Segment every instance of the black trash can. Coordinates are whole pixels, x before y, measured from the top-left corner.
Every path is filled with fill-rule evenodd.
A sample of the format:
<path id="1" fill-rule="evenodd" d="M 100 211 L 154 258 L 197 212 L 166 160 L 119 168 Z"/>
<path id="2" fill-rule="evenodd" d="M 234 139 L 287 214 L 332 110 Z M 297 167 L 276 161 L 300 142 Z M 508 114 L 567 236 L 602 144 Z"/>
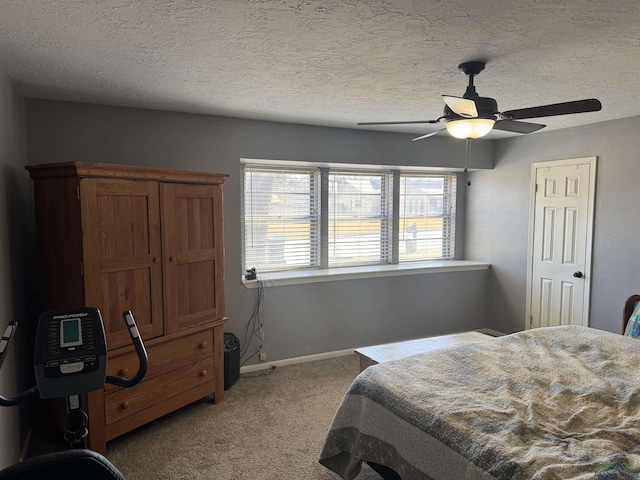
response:
<path id="1" fill-rule="evenodd" d="M 240 366 L 240 343 L 238 338 L 234 334 L 224 332 L 224 390 L 226 390 L 232 386 L 239 378 Z"/>

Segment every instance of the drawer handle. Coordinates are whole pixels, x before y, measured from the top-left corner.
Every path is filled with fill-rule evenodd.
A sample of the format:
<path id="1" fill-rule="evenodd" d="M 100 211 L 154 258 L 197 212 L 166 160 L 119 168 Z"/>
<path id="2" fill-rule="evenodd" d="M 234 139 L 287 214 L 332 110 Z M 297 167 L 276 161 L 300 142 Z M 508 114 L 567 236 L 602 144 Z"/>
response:
<path id="1" fill-rule="evenodd" d="M 128 377 L 129 373 L 129 369 L 126 367 L 124 368 L 123 368 L 119 371 L 118 375 L 122 377 Z"/>
<path id="2" fill-rule="evenodd" d="M 171 256 L 170 258 L 170 262 L 171 262 L 175 263 L 177 260 L 176 256 Z"/>
<path id="3" fill-rule="evenodd" d="M 202 369 L 200 373 L 200 377 L 205 377 L 207 374 L 208 373 L 206 369 Z"/>
<path id="4" fill-rule="evenodd" d="M 122 409 L 128 409 L 130 405 L 129 401 L 126 401 L 122 403 L 121 406 Z"/>
<path id="5" fill-rule="evenodd" d="M 207 342 L 205 341 L 203 341 L 199 343 L 199 348 L 201 349 L 205 349 L 207 346 Z"/>
<path id="6" fill-rule="evenodd" d="M 160 263 L 160 259 L 159 257 L 155 257 L 153 260 L 153 263 L 157 264 Z"/>

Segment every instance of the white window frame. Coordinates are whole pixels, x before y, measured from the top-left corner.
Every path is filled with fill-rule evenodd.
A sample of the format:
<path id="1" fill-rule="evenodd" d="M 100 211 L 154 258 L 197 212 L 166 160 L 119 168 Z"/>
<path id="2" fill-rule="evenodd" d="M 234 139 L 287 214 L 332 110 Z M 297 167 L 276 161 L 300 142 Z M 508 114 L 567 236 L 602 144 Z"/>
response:
<path id="1" fill-rule="evenodd" d="M 331 164 L 308 162 L 278 161 L 247 159 L 241 159 L 242 167 L 242 209 L 241 213 L 242 243 L 243 284 L 249 288 L 256 288 L 256 280 L 245 280 L 245 194 L 244 190 L 245 178 L 245 168 L 268 165 L 294 169 L 300 166 L 317 168 L 320 173 L 320 232 L 319 241 L 320 267 L 262 272 L 256 265 L 259 278 L 271 285 L 282 285 L 386 276 L 481 270 L 488 269 L 489 263 L 455 259 L 455 243 L 460 240 L 453 235 L 451 239 L 450 259 L 423 259 L 401 262 L 398 255 L 400 238 L 399 225 L 400 214 L 399 209 L 400 178 L 402 174 L 415 175 L 432 175 L 450 177 L 454 183 L 460 180 L 456 172 L 450 170 L 434 169 L 404 169 L 400 167 L 387 167 L 371 165 Z M 378 175 L 386 171 L 390 177 L 390 185 L 392 190 L 390 250 L 388 261 L 372 265 L 355 265 L 332 267 L 328 266 L 328 179 L 330 170 L 343 172 L 347 171 L 368 172 Z M 455 190 L 450 195 L 450 209 L 449 226 L 454 227 L 456 222 L 455 205 L 458 200 Z"/>
<path id="2" fill-rule="evenodd" d="M 247 259 L 249 238 L 253 243 L 254 229 L 264 225 L 264 219 L 271 218 L 268 225 L 282 228 L 274 234 L 283 236 L 270 238 L 267 234 L 261 236 L 263 241 L 257 241 L 253 248 L 252 257 L 269 257 L 274 254 L 280 254 L 284 260 L 285 236 L 293 236 L 295 243 L 296 235 L 296 227 L 309 224 L 309 245 L 306 254 L 300 254 L 300 245 L 289 245 L 296 254 L 297 263 L 285 268 L 275 268 L 274 271 L 306 270 L 320 267 L 320 229 L 321 221 L 319 213 L 320 187 L 321 182 L 320 173 L 317 168 L 253 165 L 245 165 L 243 169 L 242 217 L 243 233 L 242 239 L 243 263 L 247 269 L 257 265 L 249 265 Z M 251 176 L 250 186 L 247 190 L 247 171 L 254 173 L 267 173 L 275 176 L 287 174 L 304 177 L 309 176 L 309 193 L 308 211 L 302 213 L 295 207 L 293 211 L 285 212 L 276 212 L 276 216 L 271 216 L 273 212 L 255 217 L 251 216 L 251 222 L 247 218 L 247 212 L 258 208 L 261 202 L 260 195 L 265 195 L 265 191 L 257 190 L 258 206 L 254 205 L 253 178 Z M 284 199 L 297 192 L 282 190 L 272 190 L 267 193 L 270 197 L 275 194 Z M 274 240 L 280 239 L 280 249 L 277 244 L 269 243 L 270 239 Z M 253 205 L 247 206 L 247 196 L 249 196 Z M 286 202 L 280 202 L 281 205 L 291 205 Z M 306 248 L 303 244 L 301 252 L 305 252 Z M 309 263 L 302 263 L 307 259 Z"/>
<path id="3" fill-rule="evenodd" d="M 456 215 L 457 177 L 450 173 L 438 173 L 432 172 L 428 173 L 407 171 L 400 174 L 398 193 L 395 198 L 400 210 L 397 216 L 400 221 L 405 220 L 404 224 L 399 225 L 398 233 L 400 237 L 398 244 L 398 263 L 449 260 L 455 258 L 456 246 Z M 419 222 L 414 232 L 410 232 L 406 225 L 406 217 L 411 216 L 407 206 L 406 189 L 404 203 L 401 198 L 403 193 L 402 180 L 411 178 L 432 179 L 442 179 L 443 183 L 442 193 L 432 192 L 412 193 L 411 198 L 421 201 L 426 206 L 428 200 L 434 197 L 442 197 L 441 212 L 431 212 L 420 209 L 413 214 L 413 219 Z M 442 248 L 442 253 L 441 257 L 420 255 L 419 253 L 425 249 L 436 249 Z M 426 225 L 430 222 L 441 222 L 441 228 L 432 230 Z M 414 247 L 416 255 L 411 256 L 407 254 L 408 247 Z M 404 258 L 400 256 L 400 244 L 404 246 L 405 253 Z M 433 233 L 437 233 L 440 229 L 442 236 L 433 238 Z"/>
<path id="4" fill-rule="evenodd" d="M 320 263 L 327 268 L 339 268 L 351 266 L 361 267 L 368 265 L 383 265 L 392 263 L 393 239 L 393 215 L 392 211 L 393 199 L 393 173 L 379 170 L 356 170 L 345 168 L 333 168 L 328 170 L 329 186 L 321 191 L 321 196 L 328 198 L 327 216 L 320 216 L 328 228 L 327 247 L 327 253 L 324 257 L 325 261 Z M 336 211 L 336 199 L 338 192 L 330 191 L 331 177 L 347 177 L 352 176 L 357 177 L 361 175 L 365 176 L 380 177 L 379 210 L 377 214 L 364 214 L 359 217 L 354 215 L 354 218 L 361 218 L 365 221 L 380 221 L 379 235 L 375 241 L 378 245 L 378 254 L 375 258 L 352 262 L 341 260 L 335 257 L 334 250 L 338 242 L 334 231 L 333 239 L 330 234 L 332 225 L 335 229 L 337 219 L 341 218 L 341 212 Z M 359 240 L 355 244 L 361 244 L 366 242 Z"/>

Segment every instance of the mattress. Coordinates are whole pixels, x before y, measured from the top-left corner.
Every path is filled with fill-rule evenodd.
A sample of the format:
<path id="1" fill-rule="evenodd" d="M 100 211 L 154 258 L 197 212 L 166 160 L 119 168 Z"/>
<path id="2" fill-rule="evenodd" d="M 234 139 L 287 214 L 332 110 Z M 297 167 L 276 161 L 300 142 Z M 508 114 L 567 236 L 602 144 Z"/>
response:
<path id="1" fill-rule="evenodd" d="M 356 477 L 363 462 L 372 462 L 392 468 L 404 479 L 496 479 L 500 480 L 626 478 L 605 476 L 614 470 L 640 477 L 640 410 L 640 341 L 586 327 L 564 326 L 535 329 L 471 344 L 455 346 L 369 367 L 356 378 L 343 399 L 330 426 L 320 457 L 320 463 L 347 480 Z"/>

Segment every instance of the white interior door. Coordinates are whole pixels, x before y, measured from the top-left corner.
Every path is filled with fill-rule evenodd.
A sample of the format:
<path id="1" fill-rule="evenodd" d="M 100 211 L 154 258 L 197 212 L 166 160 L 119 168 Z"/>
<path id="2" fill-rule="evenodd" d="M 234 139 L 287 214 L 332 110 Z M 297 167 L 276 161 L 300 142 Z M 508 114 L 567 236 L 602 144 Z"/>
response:
<path id="1" fill-rule="evenodd" d="M 526 328 L 531 328 L 564 325 L 588 325 L 592 235 L 596 161 L 595 157 L 538 163 L 532 164 L 532 205 L 530 215 L 530 232 Z"/>

